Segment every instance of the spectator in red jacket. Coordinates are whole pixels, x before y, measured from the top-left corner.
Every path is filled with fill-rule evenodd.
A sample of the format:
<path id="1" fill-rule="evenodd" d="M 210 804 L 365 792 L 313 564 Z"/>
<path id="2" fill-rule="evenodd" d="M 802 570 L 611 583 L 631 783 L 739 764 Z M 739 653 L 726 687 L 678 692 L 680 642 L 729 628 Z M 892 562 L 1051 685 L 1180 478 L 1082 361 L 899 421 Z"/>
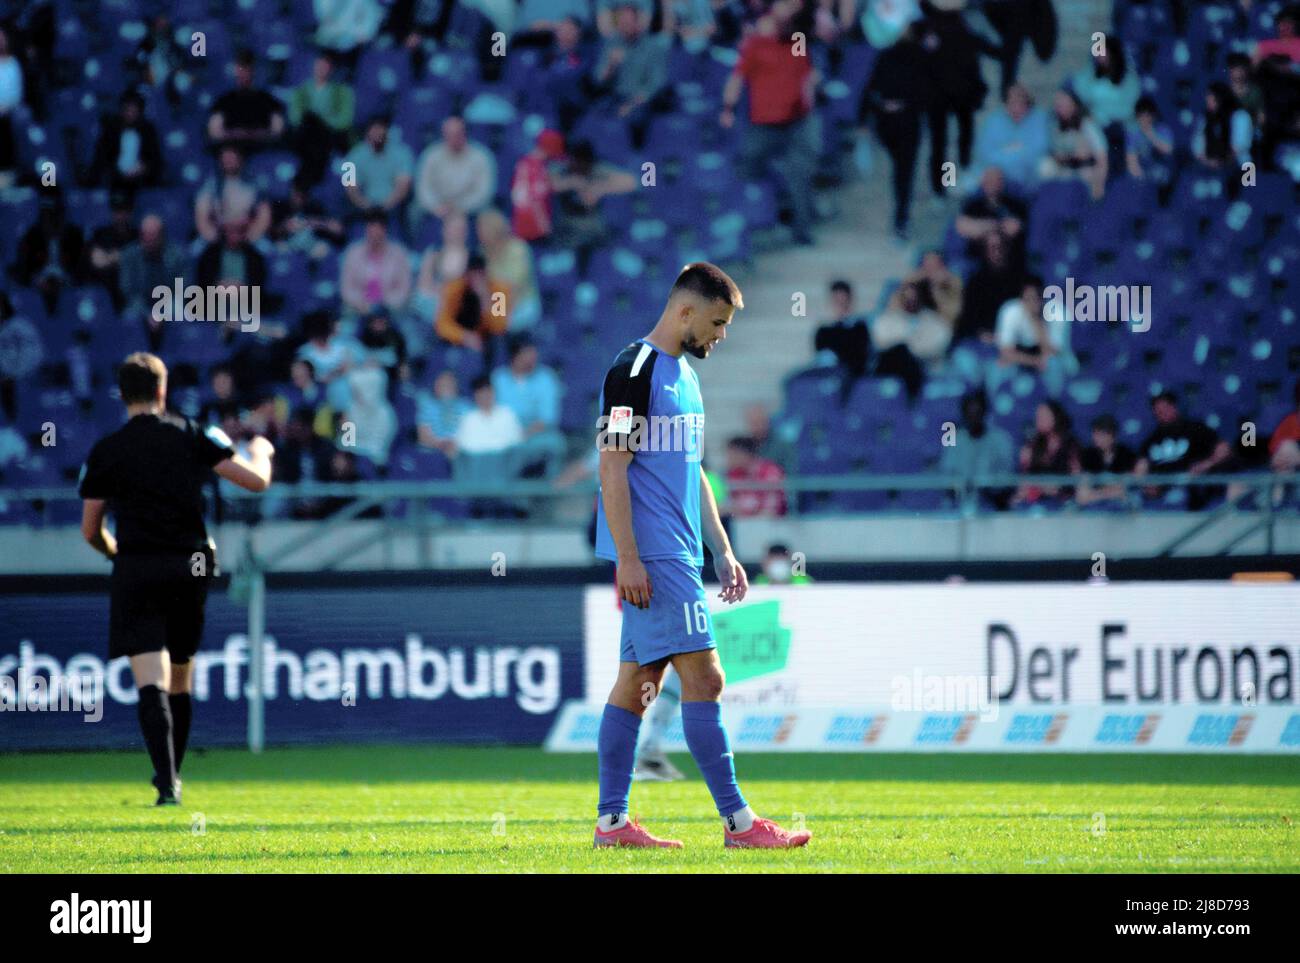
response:
<path id="1" fill-rule="evenodd" d="M 524 241 L 531 242 L 548 236 L 552 231 L 551 188 L 547 165 L 565 156 L 564 139 L 559 132 L 547 129 L 540 132 L 532 149 L 516 163 L 511 184 L 512 224 L 513 233 Z"/>
<path id="2" fill-rule="evenodd" d="M 776 0 L 741 44 L 738 61 L 725 85 L 720 123 L 725 129 L 734 126 L 734 111 L 744 88 L 748 86 L 750 122 L 743 139 L 739 172 L 748 180 L 763 180 L 769 164 L 781 170 L 789 193 L 788 202 L 793 211 L 792 233 L 795 243 L 809 245 L 815 242 L 810 231 L 814 218 L 813 177 L 820 151 L 820 136 L 812 102 L 818 76 L 807 54 L 797 55 L 792 35 L 801 7 L 799 0 Z"/>
<path id="3" fill-rule="evenodd" d="M 1294 474 L 1300 470 L 1300 381 L 1296 382 L 1294 395 L 1295 409 L 1282 420 L 1271 436 L 1269 443 L 1269 452 L 1273 471 L 1285 474 Z"/>
<path id="4" fill-rule="evenodd" d="M 729 484 L 729 502 L 732 514 L 737 517 L 784 516 L 787 510 L 786 496 L 783 490 L 766 490 L 750 488 L 745 483 L 779 483 L 784 481 L 786 475 L 779 465 L 760 456 L 755 441 L 749 437 L 739 436 L 729 440 L 727 448 L 727 477 Z"/>

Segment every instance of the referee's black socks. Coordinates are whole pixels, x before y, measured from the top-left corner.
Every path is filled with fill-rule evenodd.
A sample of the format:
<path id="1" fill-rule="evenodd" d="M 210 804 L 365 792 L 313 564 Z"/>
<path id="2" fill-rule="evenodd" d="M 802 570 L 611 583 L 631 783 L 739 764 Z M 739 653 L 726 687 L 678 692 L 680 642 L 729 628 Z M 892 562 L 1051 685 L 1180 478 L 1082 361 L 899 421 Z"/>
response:
<path id="1" fill-rule="evenodd" d="M 154 786 L 161 792 L 169 792 L 175 782 L 176 768 L 173 753 L 173 725 L 171 708 L 168 693 L 156 686 L 150 685 L 139 688 L 138 715 L 146 746 L 155 770 Z"/>
<path id="2" fill-rule="evenodd" d="M 176 773 L 180 773 L 187 746 L 191 726 L 192 710 L 192 699 L 190 693 L 170 693 L 169 698 L 172 722 L 172 734 L 173 756 Z"/>

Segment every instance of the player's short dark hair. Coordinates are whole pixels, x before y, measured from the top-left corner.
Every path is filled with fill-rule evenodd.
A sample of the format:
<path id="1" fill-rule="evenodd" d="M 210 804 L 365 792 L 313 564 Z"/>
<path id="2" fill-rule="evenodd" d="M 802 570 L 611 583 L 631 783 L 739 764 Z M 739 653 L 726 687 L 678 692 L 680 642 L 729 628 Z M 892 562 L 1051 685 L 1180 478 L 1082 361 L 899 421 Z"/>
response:
<path id="1" fill-rule="evenodd" d="M 1021 291 L 1033 287 L 1040 295 L 1044 292 L 1045 286 L 1044 279 L 1039 275 L 1031 273 L 1024 275 L 1021 284 Z"/>
<path id="2" fill-rule="evenodd" d="M 1150 401 L 1152 406 L 1161 401 L 1165 401 L 1174 406 L 1178 406 L 1178 398 L 1175 392 L 1169 389 L 1164 389 L 1152 395 Z"/>
<path id="3" fill-rule="evenodd" d="M 1107 414 L 1101 414 L 1093 419 L 1090 426 L 1092 431 L 1100 431 L 1112 435 L 1118 435 L 1118 424 L 1116 419 L 1113 415 Z"/>
<path id="4" fill-rule="evenodd" d="M 150 402 L 156 398 L 159 386 L 164 382 L 167 376 L 167 370 L 163 361 L 155 355 L 145 352 L 136 352 L 127 356 L 118 368 L 117 381 L 122 400 L 126 404 Z"/>
<path id="5" fill-rule="evenodd" d="M 758 446 L 754 439 L 748 436 L 734 436 L 727 443 L 728 447 L 736 449 L 750 455 L 758 455 Z"/>
<path id="6" fill-rule="evenodd" d="M 846 279 L 836 279 L 831 282 L 829 289 L 832 293 L 843 293 L 852 297 L 853 290 L 851 285 Z"/>
<path id="7" fill-rule="evenodd" d="M 492 381 L 490 376 L 486 374 L 480 374 L 473 379 L 470 386 L 471 395 L 477 393 L 481 388 L 492 388 Z"/>
<path id="8" fill-rule="evenodd" d="M 1145 94 L 1138 98 L 1136 102 L 1134 111 L 1135 115 L 1140 115 L 1145 113 L 1150 114 L 1156 117 L 1160 117 L 1160 112 L 1156 100 L 1149 95 Z"/>
<path id="9" fill-rule="evenodd" d="M 379 223 L 387 227 L 388 221 L 388 215 L 381 206 L 371 206 L 365 210 L 362 219 L 365 224 Z"/>
<path id="10" fill-rule="evenodd" d="M 688 291 L 711 302 L 721 302 L 736 308 L 743 308 L 743 300 L 739 287 L 729 275 L 719 267 L 709 262 L 693 262 L 682 269 L 674 283 L 670 296 L 680 291 Z"/>

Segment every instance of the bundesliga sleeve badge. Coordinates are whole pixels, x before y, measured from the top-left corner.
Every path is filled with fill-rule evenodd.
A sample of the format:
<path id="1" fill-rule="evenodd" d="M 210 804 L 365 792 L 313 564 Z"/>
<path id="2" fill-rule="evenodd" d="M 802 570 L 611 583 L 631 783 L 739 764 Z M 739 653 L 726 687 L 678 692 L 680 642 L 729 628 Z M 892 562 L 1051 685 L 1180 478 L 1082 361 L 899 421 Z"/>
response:
<path id="1" fill-rule="evenodd" d="M 616 406 L 611 408 L 608 425 L 609 433 L 628 434 L 632 431 L 633 412 L 632 408 L 628 406 Z"/>

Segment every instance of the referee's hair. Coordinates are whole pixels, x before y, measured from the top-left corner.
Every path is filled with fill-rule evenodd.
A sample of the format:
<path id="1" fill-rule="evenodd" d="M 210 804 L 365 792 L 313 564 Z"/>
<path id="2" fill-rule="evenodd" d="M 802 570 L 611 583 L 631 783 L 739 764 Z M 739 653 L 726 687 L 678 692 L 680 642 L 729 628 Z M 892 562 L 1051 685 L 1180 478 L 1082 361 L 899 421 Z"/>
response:
<path id="1" fill-rule="evenodd" d="M 117 381 L 123 403 L 129 404 L 155 401 L 159 387 L 167 377 L 167 370 L 163 361 L 155 355 L 145 352 L 136 352 L 127 356 L 118 368 Z"/>
<path id="2" fill-rule="evenodd" d="M 688 291 L 711 302 L 722 302 L 738 309 L 743 308 L 743 301 L 739 287 L 729 275 L 715 264 L 700 261 L 687 264 L 679 274 L 670 293 L 670 297 L 681 291 Z"/>

